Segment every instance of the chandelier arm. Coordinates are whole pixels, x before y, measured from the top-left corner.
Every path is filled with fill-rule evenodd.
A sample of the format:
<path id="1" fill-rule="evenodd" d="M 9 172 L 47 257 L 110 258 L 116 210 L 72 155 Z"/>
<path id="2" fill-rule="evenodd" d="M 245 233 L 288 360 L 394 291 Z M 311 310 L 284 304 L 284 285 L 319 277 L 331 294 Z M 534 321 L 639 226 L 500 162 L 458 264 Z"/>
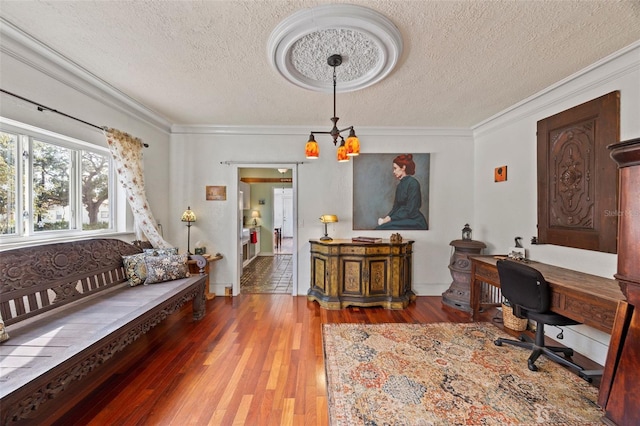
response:
<path id="1" fill-rule="evenodd" d="M 305 148 L 307 158 L 318 158 L 318 152 L 317 143 L 314 138 L 314 134 L 327 134 L 331 135 L 335 146 L 337 146 L 338 138 L 342 139 L 338 152 L 338 162 L 348 161 L 347 155 L 358 155 L 356 154 L 346 154 L 342 159 L 341 152 L 345 150 L 345 139 L 341 134 L 349 130 L 351 131 L 350 136 L 355 136 L 354 126 L 350 126 L 342 129 L 338 129 L 337 124 L 339 117 L 337 117 L 336 108 L 337 76 L 336 67 L 342 64 L 342 55 L 336 54 L 328 58 L 327 62 L 333 69 L 333 117 L 330 119 L 333 124 L 333 128 L 329 131 L 310 131 L 310 138 Z"/>
<path id="2" fill-rule="evenodd" d="M 309 133 L 314 134 L 332 134 L 331 131 L 312 131 Z M 342 133 L 348 130 L 353 130 L 354 126 L 350 126 L 348 127 L 337 131 L 340 133 Z"/>
<path id="3" fill-rule="evenodd" d="M 334 65 L 333 68 L 333 108 L 334 114 L 333 112 L 333 117 L 337 117 L 336 110 L 336 65 Z"/>

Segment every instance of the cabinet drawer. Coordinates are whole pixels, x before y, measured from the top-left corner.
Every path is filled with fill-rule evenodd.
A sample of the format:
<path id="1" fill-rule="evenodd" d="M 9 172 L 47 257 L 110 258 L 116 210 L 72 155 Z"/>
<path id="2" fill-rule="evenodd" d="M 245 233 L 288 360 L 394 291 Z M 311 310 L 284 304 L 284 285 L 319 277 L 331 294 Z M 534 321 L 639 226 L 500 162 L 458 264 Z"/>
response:
<path id="1" fill-rule="evenodd" d="M 345 246 L 341 247 L 340 252 L 343 255 L 364 255 L 366 252 L 366 248 L 361 246 Z"/>

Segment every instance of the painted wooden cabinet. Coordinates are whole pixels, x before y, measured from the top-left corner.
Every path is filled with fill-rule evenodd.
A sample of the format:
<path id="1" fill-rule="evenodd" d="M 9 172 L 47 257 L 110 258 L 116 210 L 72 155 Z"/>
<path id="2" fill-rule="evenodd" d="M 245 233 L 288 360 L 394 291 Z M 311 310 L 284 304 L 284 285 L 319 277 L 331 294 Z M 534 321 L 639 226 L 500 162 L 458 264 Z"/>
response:
<path id="1" fill-rule="evenodd" d="M 325 309 L 339 309 L 349 306 L 381 306 L 387 309 L 403 309 L 416 298 L 412 288 L 412 240 L 393 245 L 388 241 L 377 243 L 361 243 L 348 240 L 334 240 L 330 241 L 310 240 L 311 281 L 307 299 L 318 302 Z"/>

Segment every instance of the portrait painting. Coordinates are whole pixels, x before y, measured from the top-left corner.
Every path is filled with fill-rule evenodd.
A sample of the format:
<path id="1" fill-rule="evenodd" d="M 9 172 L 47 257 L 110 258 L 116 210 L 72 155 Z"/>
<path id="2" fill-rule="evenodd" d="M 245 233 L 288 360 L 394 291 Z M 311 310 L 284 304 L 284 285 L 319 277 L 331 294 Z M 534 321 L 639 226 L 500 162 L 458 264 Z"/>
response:
<path id="1" fill-rule="evenodd" d="M 399 154 L 362 154 L 354 158 L 353 169 L 353 230 L 428 230 L 430 153 L 401 153 Z"/>

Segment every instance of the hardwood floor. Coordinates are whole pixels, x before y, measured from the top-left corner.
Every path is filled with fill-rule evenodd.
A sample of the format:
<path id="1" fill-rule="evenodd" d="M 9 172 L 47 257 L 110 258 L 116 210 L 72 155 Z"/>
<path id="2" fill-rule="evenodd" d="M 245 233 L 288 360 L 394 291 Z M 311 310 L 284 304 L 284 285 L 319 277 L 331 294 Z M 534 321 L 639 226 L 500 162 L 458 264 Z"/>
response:
<path id="1" fill-rule="evenodd" d="M 405 310 L 387 310 L 380 308 L 351 308 L 335 311 L 324 310 L 304 296 L 249 294 L 235 297 L 218 297 L 207 302 L 207 314 L 201 322 L 192 322 L 190 304 L 157 326 L 102 368 L 101 374 L 111 375 L 106 381 L 73 407 L 58 404 L 57 412 L 47 413 L 60 425 L 245 425 L 328 425 L 328 418 L 321 330 L 321 324 L 349 322 L 360 323 L 402 322 L 411 323 L 450 322 L 468 322 L 468 314 L 442 305 L 440 297 L 420 297 Z M 483 314 L 483 320 L 491 321 L 495 311 Z M 584 357 L 574 356 L 575 361 L 585 363 Z M 598 367 L 592 363 L 587 363 L 588 368 Z M 48 424 L 50 420 L 37 423 Z"/>

